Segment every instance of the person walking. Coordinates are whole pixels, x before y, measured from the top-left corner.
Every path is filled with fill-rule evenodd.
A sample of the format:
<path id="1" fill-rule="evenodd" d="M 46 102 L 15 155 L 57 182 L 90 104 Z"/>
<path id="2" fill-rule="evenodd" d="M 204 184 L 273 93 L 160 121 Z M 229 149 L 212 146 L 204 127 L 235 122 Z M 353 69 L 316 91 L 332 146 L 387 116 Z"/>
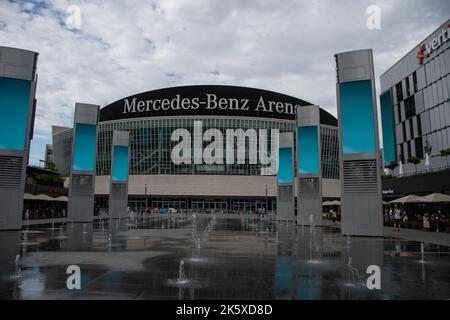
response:
<path id="1" fill-rule="evenodd" d="M 401 212 L 399 208 L 396 208 L 394 211 L 394 231 L 400 231 L 401 216 Z"/>

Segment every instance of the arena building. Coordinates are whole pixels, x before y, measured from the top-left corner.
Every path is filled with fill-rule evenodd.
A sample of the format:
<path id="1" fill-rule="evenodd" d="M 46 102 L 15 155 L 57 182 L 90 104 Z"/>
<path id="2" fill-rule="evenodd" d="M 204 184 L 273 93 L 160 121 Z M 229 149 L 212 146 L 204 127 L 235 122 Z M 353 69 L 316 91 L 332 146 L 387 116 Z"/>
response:
<path id="1" fill-rule="evenodd" d="M 225 136 L 232 130 L 236 133 L 244 133 L 243 139 L 246 147 L 253 143 L 261 147 L 257 140 L 267 136 L 267 151 L 270 156 L 271 138 L 274 132 L 296 132 L 295 108 L 312 104 L 298 98 L 274 92 L 246 87 L 207 85 L 166 88 L 142 93 L 121 99 L 101 108 L 97 133 L 96 182 L 95 188 L 96 208 L 108 208 L 109 176 L 111 168 L 111 147 L 113 130 L 130 131 L 129 208 L 141 208 L 145 207 L 187 209 L 251 211 L 263 206 L 273 211 L 276 207 L 276 180 L 274 174 L 270 175 L 269 164 L 260 161 L 256 155 L 246 152 L 243 159 L 229 162 L 230 154 L 235 157 L 239 150 L 239 140 L 231 147 L 216 137 Z M 321 108 L 320 113 L 320 130 L 322 154 L 323 198 L 340 198 L 337 119 Z M 173 162 L 172 155 L 174 148 L 183 139 L 174 138 L 174 132 L 180 129 L 189 136 L 189 143 L 196 144 L 203 150 L 212 142 L 218 142 L 221 161 L 206 159 L 204 153 L 198 157 L 194 154 L 182 163 Z M 62 175 L 68 175 L 72 141 L 72 128 L 54 127 L 53 134 L 54 160 Z M 216 136 L 207 136 L 210 129 L 215 129 Z"/>

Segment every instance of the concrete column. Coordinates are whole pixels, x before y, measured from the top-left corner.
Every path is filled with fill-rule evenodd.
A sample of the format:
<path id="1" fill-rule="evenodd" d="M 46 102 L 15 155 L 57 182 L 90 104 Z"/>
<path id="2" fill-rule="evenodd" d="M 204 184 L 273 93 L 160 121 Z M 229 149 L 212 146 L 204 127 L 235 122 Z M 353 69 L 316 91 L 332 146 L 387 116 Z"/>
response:
<path id="1" fill-rule="evenodd" d="M 99 111 L 99 106 L 90 104 L 76 103 L 75 108 L 72 151 L 70 174 L 69 196 L 68 205 L 68 219 L 77 222 L 85 222 L 89 223 L 93 222 L 94 208 L 95 169 L 96 157 L 96 135 Z"/>
<path id="2" fill-rule="evenodd" d="M 35 95 L 37 80 L 36 70 L 38 53 L 30 51 L 6 47 L 0 47 L 0 207 L 0 230 L 19 230 L 22 226 L 23 205 L 26 174 L 26 168 L 28 161 L 30 142 L 32 138 L 36 103 Z"/>
<path id="3" fill-rule="evenodd" d="M 318 106 L 305 106 L 297 109 L 297 190 L 297 224 L 302 225 L 322 225 L 322 193 L 320 133 L 320 111 Z"/>
<path id="4" fill-rule="evenodd" d="M 294 178 L 295 174 L 294 165 L 294 139 L 292 131 L 287 133 L 280 133 L 279 138 L 278 168 L 277 179 L 277 212 L 276 214 L 277 220 L 291 221 L 295 221 L 295 211 Z"/>
<path id="5" fill-rule="evenodd" d="M 376 101 L 372 50 L 358 50 L 336 54 L 337 72 L 337 93 L 339 128 L 340 146 L 340 167 L 342 188 L 341 229 L 343 234 L 363 236 L 383 236 L 383 223 L 381 189 L 381 158 L 379 147 Z"/>
<path id="6" fill-rule="evenodd" d="M 113 137 L 111 151 L 111 157 L 112 161 L 110 179 L 109 214 L 110 218 L 127 218 L 128 188 L 129 162 L 129 132 L 125 131 L 114 131 L 113 133 Z"/>

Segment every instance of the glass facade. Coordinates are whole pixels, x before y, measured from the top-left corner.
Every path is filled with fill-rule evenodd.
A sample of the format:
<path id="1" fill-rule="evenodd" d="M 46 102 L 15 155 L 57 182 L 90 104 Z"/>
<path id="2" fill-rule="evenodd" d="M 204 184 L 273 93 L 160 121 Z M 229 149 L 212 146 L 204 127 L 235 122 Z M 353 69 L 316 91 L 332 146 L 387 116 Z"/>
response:
<path id="1" fill-rule="evenodd" d="M 245 131 L 254 128 L 257 134 L 246 138 L 247 150 L 250 143 L 258 143 L 259 129 L 267 129 L 267 149 L 270 155 L 270 145 L 271 133 L 269 129 L 277 129 L 281 132 L 293 132 L 297 129 L 295 121 L 252 118 L 200 117 L 167 118 L 143 118 L 120 121 L 100 122 L 98 126 L 97 157 L 97 175 L 109 175 L 111 171 L 111 154 L 112 134 L 113 130 L 130 131 L 130 160 L 129 175 L 150 175 L 167 174 L 180 175 L 184 174 L 193 175 L 261 175 L 261 168 L 268 165 L 261 165 L 259 161 L 255 164 L 250 164 L 250 160 L 255 154 L 245 154 L 245 164 L 226 164 L 226 143 L 222 142 L 223 149 L 218 151 L 224 156 L 223 164 L 204 164 L 208 159 L 208 154 L 203 160 L 203 164 L 194 164 L 193 154 L 191 164 L 174 164 L 171 158 L 172 148 L 180 142 L 171 140 L 172 132 L 177 129 L 185 129 L 190 133 L 193 144 L 194 136 L 194 121 L 202 121 L 202 132 L 205 133 L 209 129 L 216 129 L 220 131 L 225 139 L 226 129 L 241 129 Z M 321 128 L 322 162 L 323 178 L 339 179 L 338 145 L 338 135 L 336 127 L 326 126 Z M 234 143 L 234 155 L 236 156 L 238 142 Z M 203 142 L 203 150 L 212 142 Z"/>
<path id="2" fill-rule="evenodd" d="M 450 21 L 448 20 L 415 48 L 402 58 L 394 65 L 381 75 L 380 82 L 382 95 L 380 96 L 383 127 L 384 159 L 395 159 L 405 164 L 403 168 L 404 174 L 415 174 L 419 172 L 426 172 L 430 169 L 440 170 L 448 167 L 446 159 L 440 156 L 441 151 L 450 148 L 450 41 L 445 42 L 436 50 L 420 61 L 417 58 L 418 47 L 432 40 L 440 34 Z M 423 160 L 417 166 L 407 163 L 410 157 L 416 157 Z M 426 151 L 430 153 L 430 167 L 425 166 Z M 391 98 L 391 108 L 388 103 L 382 104 L 389 94 Z M 394 150 L 390 147 L 390 143 L 395 143 Z M 387 128 L 390 124 L 392 129 Z M 387 141 L 389 147 L 385 146 Z"/>

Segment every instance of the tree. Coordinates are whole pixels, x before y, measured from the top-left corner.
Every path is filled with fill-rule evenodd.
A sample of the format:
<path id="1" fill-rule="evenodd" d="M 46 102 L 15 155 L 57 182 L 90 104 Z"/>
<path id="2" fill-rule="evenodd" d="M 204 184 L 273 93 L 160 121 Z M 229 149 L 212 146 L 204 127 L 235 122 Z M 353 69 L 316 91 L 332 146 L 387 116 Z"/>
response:
<path id="1" fill-rule="evenodd" d="M 398 165 L 397 161 L 392 161 L 387 165 L 385 167 L 391 170 L 394 170 L 397 166 L 398 168 L 399 163 Z"/>
<path id="2" fill-rule="evenodd" d="M 441 157 L 444 157 L 446 161 L 446 165 L 448 168 L 448 157 L 450 154 L 450 148 L 446 149 L 440 150 L 440 153 Z"/>
<path id="3" fill-rule="evenodd" d="M 418 165 L 421 161 L 421 159 L 416 157 L 411 157 L 409 158 L 408 158 L 407 162 L 410 163 L 414 164 L 415 168 L 415 173 L 417 173 L 417 163 Z"/>
<path id="4" fill-rule="evenodd" d="M 397 166 L 398 168 L 399 163 L 398 165 L 397 161 L 392 161 L 387 165 L 384 167 L 391 170 L 392 173 L 394 171 Z"/>

